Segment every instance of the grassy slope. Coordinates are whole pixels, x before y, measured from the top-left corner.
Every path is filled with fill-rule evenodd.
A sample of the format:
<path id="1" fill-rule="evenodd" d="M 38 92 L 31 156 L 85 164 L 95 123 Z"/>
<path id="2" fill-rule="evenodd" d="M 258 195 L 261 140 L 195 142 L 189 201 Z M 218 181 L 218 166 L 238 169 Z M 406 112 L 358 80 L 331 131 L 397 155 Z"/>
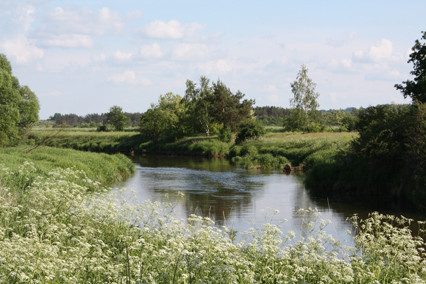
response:
<path id="1" fill-rule="evenodd" d="M 268 133 L 265 138 L 246 142 L 241 145 L 234 145 L 230 150 L 230 156 L 236 161 L 241 161 L 244 167 L 248 168 L 257 166 L 264 167 L 280 167 L 287 161 L 279 158 L 284 158 L 294 166 L 299 166 L 301 163 L 310 168 L 316 163 L 321 160 L 328 160 L 333 159 L 337 152 L 346 148 L 349 142 L 357 134 L 353 133 L 312 133 L 308 134 L 296 133 Z"/>
<path id="2" fill-rule="evenodd" d="M 34 166 L 37 170 L 31 178 L 35 178 L 35 176 L 48 176 L 49 172 L 56 168 L 62 168 L 64 169 L 74 167 L 75 170 L 83 170 L 87 175 L 91 179 L 105 185 L 119 181 L 128 176 L 134 172 L 134 165 L 128 158 L 121 154 L 113 155 L 83 152 L 70 149 L 65 149 L 46 147 L 40 147 L 28 153 L 24 152 L 32 148 L 27 146 L 4 148 L 0 149 L 0 168 L 6 168 L 16 172 L 25 161 L 34 163 Z"/>

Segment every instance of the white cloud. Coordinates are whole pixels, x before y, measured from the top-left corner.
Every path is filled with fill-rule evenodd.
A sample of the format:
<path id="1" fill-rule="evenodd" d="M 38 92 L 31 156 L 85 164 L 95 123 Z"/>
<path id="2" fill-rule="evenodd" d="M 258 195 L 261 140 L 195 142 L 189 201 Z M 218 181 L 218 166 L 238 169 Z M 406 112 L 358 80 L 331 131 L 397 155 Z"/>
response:
<path id="1" fill-rule="evenodd" d="M 140 10 L 137 10 L 129 12 L 126 13 L 126 17 L 128 20 L 132 20 L 137 18 L 143 15 L 143 12 Z"/>
<path id="2" fill-rule="evenodd" d="M 22 26 L 25 31 L 29 30 L 31 25 L 34 20 L 34 18 L 35 8 L 32 6 L 26 6 L 22 8 L 21 8 L 19 12 L 19 16 L 13 21 L 20 26 Z"/>
<path id="3" fill-rule="evenodd" d="M 110 76 L 107 80 L 113 82 L 117 84 L 124 83 L 128 83 L 136 85 L 136 84 L 149 85 L 151 84 L 150 80 L 141 77 L 137 77 L 134 71 L 130 71 L 126 70 L 121 74 L 115 74 Z"/>
<path id="4" fill-rule="evenodd" d="M 133 54 L 134 53 L 130 53 L 122 52 L 118 50 L 114 52 L 113 55 L 114 58 L 121 61 L 125 61 L 131 59 L 131 58 Z"/>
<path id="5" fill-rule="evenodd" d="M 175 39 L 190 38 L 196 36 L 200 31 L 204 29 L 205 25 L 199 23 L 183 24 L 178 21 L 174 20 L 168 22 L 160 21 L 162 20 L 157 20 L 146 25 L 137 31 L 139 33 L 149 38 L 168 39 Z"/>
<path id="6" fill-rule="evenodd" d="M 66 34 L 62 35 L 51 35 L 43 38 L 37 41 L 38 45 L 38 46 L 47 47 L 57 47 L 74 48 L 78 47 L 91 48 L 93 45 L 93 40 L 90 36 L 86 35 L 76 34 Z"/>
<path id="7" fill-rule="evenodd" d="M 398 61 L 404 58 L 401 54 L 393 54 L 393 45 L 391 41 L 386 39 L 382 39 L 372 46 L 366 51 L 359 50 L 354 52 L 352 57 L 353 61 L 363 62 L 367 63 L 371 62 L 388 61 Z"/>
<path id="8" fill-rule="evenodd" d="M 95 55 L 92 56 L 92 60 L 96 62 L 105 61 L 106 59 L 106 55 L 103 53 L 99 53 L 101 54 Z"/>
<path id="9" fill-rule="evenodd" d="M 225 74 L 231 71 L 232 70 L 232 66 L 226 61 L 222 59 L 215 61 L 210 61 L 206 63 L 200 65 L 199 68 L 199 69 L 204 72 L 202 73 L 209 74 L 213 71 L 217 72 L 221 74 Z"/>
<path id="10" fill-rule="evenodd" d="M 173 47 L 172 55 L 172 59 L 177 60 L 195 60 L 204 58 L 208 56 L 209 52 L 207 45 L 203 44 L 192 44 L 184 43 L 182 44 L 178 44 Z"/>
<path id="11" fill-rule="evenodd" d="M 22 64 L 26 63 L 32 60 L 37 59 L 43 58 L 44 54 L 43 50 L 34 46 L 32 42 L 29 42 L 27 38 L 23 36 L 19 36 L 13 39 L 7 40 L 2 44 L 3 51 L 8 55 L 11 55 L 15 57 L 17 63 Z"/>
<path id="12" fill-rule="evenodd" d="M 97 11 L 93 11 L 86 9 L 79 9 L 72 7 L 57 7 L 49 13 L 41 20 L 41 25 L 30 35 L 38 41 L 38 45 L 48 47 L 82 47 L 89 48 L 93 46 L 93 41 L 92 36 L 101 36 L 107 34 L 116 34 L 120 33 L 124 26 L 124 21 L 118 12 L 111 11 L 109 8 L 105 7 Z"/>
<path id="13" fill-rule="evenodd" d="M 140 51 L 141 56 L 145 58 L 152 58 L 156 59 L 157 58 L 161 58 L 163 55 L 160 44 L 155 43 L 151 45 L 145 45 L 141 46 Z"/>

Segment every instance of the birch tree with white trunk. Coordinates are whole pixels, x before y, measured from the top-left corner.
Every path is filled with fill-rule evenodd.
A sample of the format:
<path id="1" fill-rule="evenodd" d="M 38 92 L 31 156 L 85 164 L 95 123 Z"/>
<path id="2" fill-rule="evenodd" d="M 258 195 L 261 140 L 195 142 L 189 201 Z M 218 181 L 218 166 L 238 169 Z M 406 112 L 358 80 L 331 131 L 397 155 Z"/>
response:
<path id="1" fill-rule="evenodd" d="M 316 111 L 319 106 L 317 100 L 320 94 L 315 92 L 316 84 L 309 78 L 307 74 L 308 70 L 306 66 L 302 65 L 300 70 L 295 81 L 291 84 L 292 92 L 295 96 L 290 100 L 290 104 L 295 110 L 293 115 L 299 116 L 300 121 L 303 121 L 307 128 L 307 131 L 310 132 L 310 124 L 315 118 L 317 112 Z"/>

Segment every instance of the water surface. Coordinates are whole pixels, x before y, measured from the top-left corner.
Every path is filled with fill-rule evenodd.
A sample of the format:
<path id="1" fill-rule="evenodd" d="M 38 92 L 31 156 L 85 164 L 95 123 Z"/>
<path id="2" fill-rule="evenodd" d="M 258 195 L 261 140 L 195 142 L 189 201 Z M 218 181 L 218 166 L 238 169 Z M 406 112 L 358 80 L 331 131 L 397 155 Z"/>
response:
<path id="1" fill-rule="evenodd" d="M 136 173 L 125 182 L 118 186 L 127 188 L 125 195 L 131 196 L 130 190 L 134 191 L 138 200 L 149 200 L 175 203 L 178 217 L 184 220 L 192 214 L 210 218 L 215 221 L 215 225 L 231 227 L 238 232 L 245 231 L 254 226 L 258 227 L 266 222 L 270 222 L 274 213 L 273 222 L 281 225 L 282 231 L 286 232 L 291 230 L 302 236 L 307 232 L 303 222 L 313 219 L 309 216 L 302 216 L 297 213 L 299 209 L 317 208 L 321 215 L 322 219 L 331 220 L 332 224 L 327 227 L 326 231 L 342 241 L 347 240 L 350 244 L 353 240 L 346 234 L 347 230 L 353 230 L 352 225 L 345 220 L 357 212 L 361 217 L 366 218 L 369 212 L 379 210 L 398 215 L 399 212 L 384 209 L 382 204 L 354 204 L 330 203 L 326 200 L 313 199 L 303 185 L 303 175 L 286 175 L 280 170 L 245 170 L 238 167 L 226 159 L 179 156 L 138 156 L 132 158 L 136 165 Z M 184 197 L 179 197 L 178 191 L 184 193 Z M 288 220 L 285 224 L 281 222 L 284 218 Z"/>

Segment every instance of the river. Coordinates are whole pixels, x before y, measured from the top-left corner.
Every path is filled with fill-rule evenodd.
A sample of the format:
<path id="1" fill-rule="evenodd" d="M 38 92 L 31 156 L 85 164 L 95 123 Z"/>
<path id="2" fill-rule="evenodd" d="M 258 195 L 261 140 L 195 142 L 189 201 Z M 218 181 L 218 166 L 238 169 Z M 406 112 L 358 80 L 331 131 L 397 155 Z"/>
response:
<path id="1" fill-rule="evenodd" d="M 129 200 L 133 190 L 137 198 L 133 203 L 148 199 L 152 201 L 171 202 L 175 204 L 178 218 L 184 220 L 192 214 L 210 218 L 219 226 L 226 226 L 240 232 L 246 231 L 252 227 L 258 227 L 267 222 L 280 224 L 282 232 L 294 231 L 297 235 L 304 236 L 306 232 L 305 221 L 312 221 L 312 216 L 303 216 L 298 213 L 299 209 L 317 209 L 321 215 L 321 219 L 329 220 L 333 222 L 325 228 L 326 232 L 343 242 L 352 243 L 352 237 L 347 235 L 346 231 L 353 231 L 353 227 L 346 219 L 356 213 L 362 218 L 366 218 L 369 212 L 376 211 L 392 214 L 399 215 L 399 211 L 386 209 L 384 204 L 354 204 L 330 202 L 313 198 L 305 188 L 303 184 L 303 175 L 286 175 L 280 170 L 246 170 L 239 168 L 228 159 L 180 156 L 136 156 L 132 158 L 136 166 L 136 173 L 116 188 L 126 188 L 125 195 Z M 409 217 L 419 220 L 422 217 L 408 214 Z M 179 197 L 179 192 L 184 193 L 184 197 Z"/>

